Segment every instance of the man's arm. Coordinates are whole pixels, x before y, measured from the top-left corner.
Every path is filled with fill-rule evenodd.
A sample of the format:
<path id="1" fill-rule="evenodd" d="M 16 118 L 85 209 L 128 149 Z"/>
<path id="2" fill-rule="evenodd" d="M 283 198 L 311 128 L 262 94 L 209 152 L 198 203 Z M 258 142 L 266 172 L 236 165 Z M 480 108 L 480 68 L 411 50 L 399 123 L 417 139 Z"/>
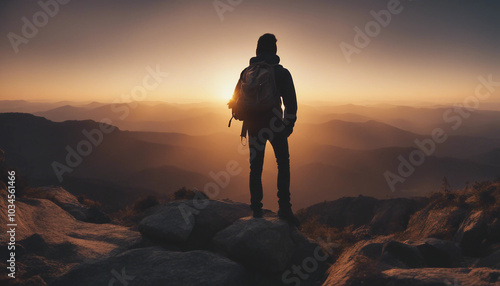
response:
<path id="1" fill-rule="evenodd" d="M 297 109 L 298 109 L 295 89 L 292 77 L 290 73 L 287 69 L 283 69 L 282 87 L 281 94 L 283 99 L 283 103 L 285 108 L 284 113 L 284 121 L 292 128 L 293 128 L 297 119 Z"/>

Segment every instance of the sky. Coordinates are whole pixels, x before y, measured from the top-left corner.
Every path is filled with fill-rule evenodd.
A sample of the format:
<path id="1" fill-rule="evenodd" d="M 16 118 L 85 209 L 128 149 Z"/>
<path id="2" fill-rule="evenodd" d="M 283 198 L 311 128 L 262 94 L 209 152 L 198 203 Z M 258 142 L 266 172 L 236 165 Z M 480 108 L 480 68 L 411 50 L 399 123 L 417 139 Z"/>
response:
<path id="1" fill-rule="evenodd" d="M 373 102 L 425 102 L 436 103 L 457 102 L 474 93 L 478 75 L 491 75 L 500 80 L 500 16 L 500 1 L 472 0 L 339 1 L 335 0 L 224 0 L 208 1 L 188 0 L 170 1 L 148 0 L 43 0 L 39 1 L 2 0 L 0 6 L 0 100 L 59 101 L 63 100 L 113 102 L 134 99 L 182 103 L 191 102 L 224 101 L 230 97 L 240 74 L 254 54 L 258 37 L 265 33 L 274 33 L 278 40 L 278 52 L 282 65 L 290 70 L 294 80 L 299 101 L 356 103 Z M 140 93 L 151 69 L 161 71 L 161 79 L 154 85 L 150 80 L 145 93 Z M 491 101 L 500 102 L 498 93 Z"/>

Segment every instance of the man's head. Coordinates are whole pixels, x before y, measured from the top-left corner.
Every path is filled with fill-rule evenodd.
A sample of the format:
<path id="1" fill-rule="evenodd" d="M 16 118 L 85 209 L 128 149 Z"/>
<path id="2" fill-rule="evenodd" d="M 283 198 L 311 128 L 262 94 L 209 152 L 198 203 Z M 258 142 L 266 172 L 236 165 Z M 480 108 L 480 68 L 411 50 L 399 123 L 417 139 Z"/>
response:
<path id="1" fill-rule="evenodd" d="M 271 53 L 276 54 L 277 52 L 277 46 L 276 44 L 277 40 L 274 34 L 266 33 L 259 38 L 256 51 L 257 56 L 263 53 Z"/>

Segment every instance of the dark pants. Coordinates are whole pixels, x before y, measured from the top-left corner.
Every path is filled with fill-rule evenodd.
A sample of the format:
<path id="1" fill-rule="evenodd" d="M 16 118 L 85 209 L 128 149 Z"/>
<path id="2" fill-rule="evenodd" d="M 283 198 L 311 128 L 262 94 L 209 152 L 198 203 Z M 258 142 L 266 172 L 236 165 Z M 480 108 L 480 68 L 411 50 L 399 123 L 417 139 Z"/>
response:
<path id="1" fill-rule="evenodd" d="M 291 208 L 290 199 L 290 193 L 289 189 L 290 185 L 290 166 L 288 140 L 286 136 L 281 132 L 264 132 L 264 130 L 271 131 L 268 129 L 252 130 L 250 127 L 249 132 L 250 166 L 250 178 L 251 206 L 253 210 L 258 209 L 263 207 L 261 202 L 263 197 L 262 176 L 266 142 L 270 141 L 274 151 L 278 167 L 277 193 L 280 209 Z"/>

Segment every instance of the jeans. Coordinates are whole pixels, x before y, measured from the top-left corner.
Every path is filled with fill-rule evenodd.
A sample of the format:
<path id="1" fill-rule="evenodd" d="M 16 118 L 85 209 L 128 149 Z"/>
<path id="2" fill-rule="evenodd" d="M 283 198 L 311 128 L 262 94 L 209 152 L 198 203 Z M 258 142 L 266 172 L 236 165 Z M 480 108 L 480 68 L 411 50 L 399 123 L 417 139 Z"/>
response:
<path id="1" fill-rule="evenodd" d="M 290 199 L 290 166 L 288 140 L 287 136 L 282 132 L 265 132 L 262 130 L 253 130 L 249 129 L 249 133 L 250 165 L 250 180 L 249 180 L 251 196 L 251 207 L 253 210 L 262 208 L 263 189 L 262 184 L 262 175 L 266 142 L 270 141 L 274 151 L 278 167 L 277 190 L 278 189 L 277 195 L 280 209 L 291 208 Z"/>

